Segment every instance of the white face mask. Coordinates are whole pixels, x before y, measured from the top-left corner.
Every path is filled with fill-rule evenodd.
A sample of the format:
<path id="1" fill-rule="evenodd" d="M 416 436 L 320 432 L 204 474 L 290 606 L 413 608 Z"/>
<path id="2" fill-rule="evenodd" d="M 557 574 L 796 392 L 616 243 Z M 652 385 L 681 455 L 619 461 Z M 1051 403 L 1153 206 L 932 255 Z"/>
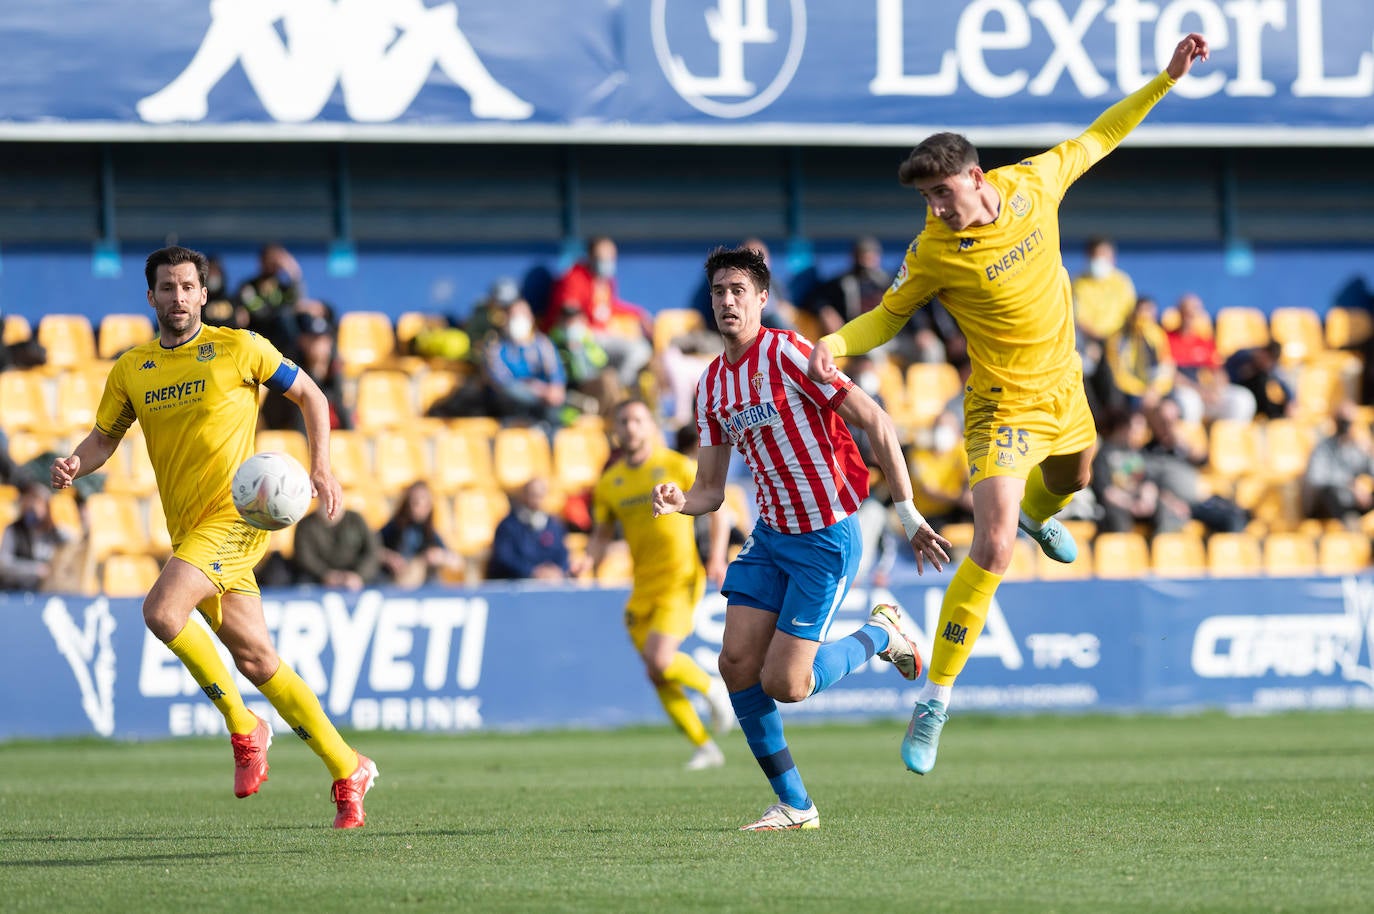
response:
<path id="1" fill-rule="evenodd" d="M 932 449 L 937 453 L 945 454 L 957 445 L 959 438 L 959 434 L 956 429 L 946 424 L 940 424 L 935 426 L 932 432 Z"/>
<path id="2" fill-rule="evenodd" d="M 1094 278 L 1099 279 L 1103 279 L 1109 276 L 1113 271 L 1113 264 L 1108 258 L 1098 257 L 1091 260 L 1088 265 L 1090 275 Z"/>
<path id="3" fill-rule="evenodd" d="M 511 338 L 518 341 L 525 341 L 531 338 L 533 327 L 533 322 L 531 318 L 523 315 L 514 315 L 509 318 L 508 329 Z"/>

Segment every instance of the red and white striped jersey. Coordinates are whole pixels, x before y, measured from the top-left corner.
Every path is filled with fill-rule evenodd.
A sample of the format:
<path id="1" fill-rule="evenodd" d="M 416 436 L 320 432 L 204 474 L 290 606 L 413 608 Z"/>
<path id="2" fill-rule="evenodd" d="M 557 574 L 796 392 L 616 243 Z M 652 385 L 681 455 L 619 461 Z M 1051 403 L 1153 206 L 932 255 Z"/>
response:
<path id="1" fill-rule="evenodd" d="M 714 359 L 700 378 L 697 394 L 697 425 L 702 446 L 730 444 L 744 456 L 754 475 L 760 519 L 779 532 L 793 534 L 823 529 L 854 513 L 868 493 L 868 470 L 843 420 L 835 411 L 854 383 L 844 375 L 835 385 L 819 384 L 807 377 L 806 368 L 813 344 L 793 332 L 762 327 L 752 347 L 735 363 L 726 362 L 724 354 Z"/>

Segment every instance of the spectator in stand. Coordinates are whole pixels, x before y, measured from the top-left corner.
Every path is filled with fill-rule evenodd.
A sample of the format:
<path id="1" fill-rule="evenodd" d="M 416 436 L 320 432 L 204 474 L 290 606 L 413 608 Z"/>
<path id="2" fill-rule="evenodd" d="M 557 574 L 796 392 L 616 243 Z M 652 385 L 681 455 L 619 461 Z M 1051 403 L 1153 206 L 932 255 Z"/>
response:
<path id="1" fill-rule="evenodd" d="M 1178 325 L 1167 332 L 1170 353 L 1176 365 L 1175 382 L 1171 397 L 1179 402 L 1182 420 L 1197 423 L 1221 418 L 1245 421 L 1252 419 L 1256 409 L 1253 395 L 1246 389 L 1229 381 L 1216 348 L 1211 321 L 1200 298 L 1196 294 L 1186 292 L 1176 304 Z"/>
<path id="2" fill-rule="evenodd" d="M 0 535 L 0 590 L 29 591 L 75 588 L 77 582 L 66 578 L 62 573 L 64 552 L 79 546 L 71 532 L 56 525 L 50 511 L 51 490 L 41 482 L 28 479 L 20 488 L 18 507 L 21 515 Z"/>
<path id="3" fill-rule="evenodd" d="M 609 357 L 592 332 L 582 309 L 565 303 L 559 318 L 548 334 L 558 352 L 567 380 L 569 401 L 579 401 L 576 406 L 584 413 L 610 415 L 621 394 L 618 376 L 610 367 Z"/>
<path id="4" fill-rule="evenodd" d="M 1344 401 L 1334 410 L 1334 433 L 1316 444 L 1312 450 L 1303 480 L 1303 508 L 1307 517 L 1340 520 L 1348 529 L 1359 530 L 1361 516 L 1374 508 L 1374 457 L 1371 453 L 1368 430 L 1358 433 L 1356 427 L 1358 411 L 1354 403 Z"/>
<path id="5" fill-rule="evenodd" d="M 569 577 L 569 555 L 565 542 L 566 528 L 561 520 L 544 510 L 543 503 L 548 495 L 548 483 L 539 477 L 527 482 L 511 499 L 511 511 L 498 525 L 494 534 L 486 575 L 487 579 L 532 579 L 546 581 L 562 581 Z"/>
<path id="6" fill-rule="evenodd" d="M 1175 371 L 1166 335 L 1157 319 L 1158 311 L 1156 301 L 1143 295 L 1137 302 L 1128 322 L 1105 342 L 1104 351 L 1116 391 L 1108 405 L 1123 404 L 1131 411 L 1151 409 L 1172 391 Z"/>
<path id="7" fill-rule="evenodd" d="M 295 530 L 292 563 L 296 569 L 296 582 L 355 592 L 376 582 L 381 569 L 381 550 L 379 538 L 359 512 L 344 507 L 332 520 L 325 509 L 325 503 L 322 499 L 317 502 L 317 509 L 299 522 Z"/>
<path id="8" fill-rule="evenodd" d="M 466 332 L 473 352 L 481 352 L 486 345 L 499 337 L 506 323 L 508 309 L 516 301 L 524 297 L 516 280 L 510 277 L 500 277 L 492 283 L 486 298 L 475 304 L 462 329 Z"/>
<path id="9" fill-rule="evenodd" d="M 1296 412 L 1296 395 L 1292 386 L 1279 370 L 1279 359 L 1281 352 L 1281 344 L 1271 340 L 1267 345 L 1236 351 L 1225 361 L 1225 370 L 1230 382 L 1248 390 L 1255 399 L 1257 413 L 1268 419 L 1290 416 Z"/>
<path id="10" fill-rule="evenodd" d="M 4 429 L 0 427 L 0 484 L 18 485 L 22 481 L 19 467 L 14 461 L 9 452 L 9 441 Z"/>
<path id="11" fill-rule="evenodd" d="M 300 314 L 297 319 L 298 327 L 295 344 L 289 355 L 302 370 L 314 380 L 324 394 L 328 405 L 331 429 L 349 429 L 353 427 L 351 416 L 345 401 L 343 364 L 337 353 L 337 338 L 334 326 L 323 317 L 310 314 Z M 284 396 L 270 391 L 262 407 L 261 416 L 266 428 L 306 431 L 304 419 L 299 409 Z"/>
<path id="12" fill-rule="evenodd" d="M 382 563 L 388 577 L 400 587 L 413 588 L 434 582 L 442 571 L 461 568 L 461 558 L 447 547 L 435 527 L 433 492 L 427 482 L 421 480 L 413 483 L 404 491 L 392 516 L 380 531 Z"/>
<path id="13" fill-rule="evenodd" d="M 1131 277 L 1116 265 L 1116 248 L 1108 238 L 1098 236 L 1090 239 L 1086 247 L 1087 260 L 1085 269 L 1071 283 L 1078 350 L 1082 356 L 1085 385 L 1096 406 L 1106 406 L 1112 395 L 1113 379 L 1106 367 L 1105 342 L 1126 325 L 1136 305 L 1137 295 Z"/>
<path id="14" fill-rule="evenodd" d="M 1118 407 L 1110 409 L 1104 414 L 1100 430 L 1102 438 L 1099 450 L 1094 459 L 1091 485 L 1102 512 L 1098 527 L 1099 532 L 1131 532 L 1138 523 L 1148 524 L 1152 530 L 1180 529 L 1191 516 L 1185 505 L 1182 509 L 1173 499 L 1161 499 L 1158 485 L 1150 478 L 1145 456 L 1136 442 L 1145 439 L 1145 414 Z"/>
<path id="15" fill-rule="evenodd" d="M 567 403 L 566 378 L 560 358 L 552 341 L 535 327 L 532 311 L 527 301 L 519 297 L 508 306 L 505 323 L 499 335 L 487 344 L 484 357 L 485 373 L 491 398 L 491 414 L 505 421 L 523 421 L 540 423 L 549 434 L 563 425 Z"/>
<path id="16" fill-rule="evenodd" d="M 876 237 L 864 236 L 856 240 L 851 251 L 851 264 L 845 272 L 815 286 L 801 305 L 804 310 L 816 316 L 820 323 L 823 334 L 834 333 L 847 322 L 873 309 L 881 300 L 892 280 L 891 275 L 881 267 L 882 246 Z"/>
<path id="17" fill-rule="evenodd" d="M 233 295 L 228 288 L 226 274 L 221 260 L 216 254 L 208 257 L 208 268 L 206 284 L 207 300 L 202 309 L 202 323 L 211 326 L 237 326 L 236 306 Z"/>
<path id="18" fill-rule="evenodd" d="M 1208 461 L 1208 452 L 1204 439 L 1190 441 L 1181 431 L 1182 414 L 1176 399 L 1165 399 L 1146 414 L 1150 437 L 1141 450 L 1145 458 L 1147 476 L 1157 487 L 1162 509 L 1157 515 L 1155 532 L 1172 532 L 1180 529 L 1189 517 L 1201 521 L 1213 532 L 1237 532 L 1244 529 L 1249 520 L 1249 514 L 1229 499 L 1216 495 L 1200 499 L 1200 470 Z"/>
<path id="19" fill-rule="evenodd" d="M 604 235 L 590 238 L 585 259 L 575 264 L 554 284 L 543 323 L 544 329 L 551 329 L 570 304 L 581 310 L 596 341 L 606 353 L 623 389 L 636 392 L 640 373 L 648 366 L 653 354 L 651 321 L 645 310 L 620 298 L 616 281 L 618 251 L 614 240 Z"/>
<path id="20" fill-rule="evenodd" d="M 236 325 L 258 333 L 283 351 L 290 351 L 296 335 L 298 314 L 305 313 L 328 318 L 328 309 L 320 302 L 307 298 L 301 268 L 294 257 L 281 244 L 264 245 L 260 251 L 258 273 L 238 287 L 236 294 Z"/>

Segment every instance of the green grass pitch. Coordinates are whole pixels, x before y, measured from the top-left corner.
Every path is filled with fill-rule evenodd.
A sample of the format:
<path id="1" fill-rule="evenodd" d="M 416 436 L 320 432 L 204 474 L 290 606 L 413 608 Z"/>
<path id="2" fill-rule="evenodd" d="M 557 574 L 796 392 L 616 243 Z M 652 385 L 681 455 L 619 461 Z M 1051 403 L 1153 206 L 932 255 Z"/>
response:
<path id="1" fill-rule="evenodd" d="M 383 776 L 368 798 L 369 824 L 363 831 L 333 832 L 327 777 L 314 756 L 285 733 L 271 751 L 271 779 L 255 798 L 233 799 L 228 741 L 194 740 L 136 744 L 84 740 L 0 744 L 0 912 L 206 912 L 677 912 L 1350 912 L 1374 909 L 1374 716 L 1356 711 L 1260 717 L 954 717 L 947 727 L 938 768 L 924 779 L 905 772 L 897 754 L 903 722 L 790 726 L 789 742 L 823 818 L 820 831 L 744 834 L 736 828 L 763 811 L 773 798 L 737 730 L 722 741 L 730 761 L 723 770 L 689 773 L 680 769 L 690 747 L 667 728 L 502 735 L 356 734 L 356 744 L 377 760 Z"/>

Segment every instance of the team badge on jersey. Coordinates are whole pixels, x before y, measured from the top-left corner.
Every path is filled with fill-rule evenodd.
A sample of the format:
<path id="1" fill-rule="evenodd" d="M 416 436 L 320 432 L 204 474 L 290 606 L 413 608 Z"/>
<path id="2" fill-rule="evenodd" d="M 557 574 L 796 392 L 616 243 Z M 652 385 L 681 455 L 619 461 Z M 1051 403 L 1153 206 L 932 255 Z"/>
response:
<path id="1" fill-rule="evenodd" d="M 908 269 L 906 261 L 904 259 L 891 285 L 891 290 L 896 292 L 908 277 Z"/>
<path id="2" fill-rule="evenodd" d="M 976 244 L 976 240 L 972 238 L 960 238 L 959 241 L 958 250 L 962 252 L 971 249 Z"/>
<path id="3" fill-rule="evenodd" d="M 1019 217 L 1023 216 L 1029 211 L 1031 204 L 1029 198 L 1019 191 L 1012 196 L 1009 202 L 1009 206 L 1014 216 Z"/>
<path id="4" fill-rule="evenodd" d="M 207 362 L 214 359 L 216 355 L 214 342 L 199 344 L 197 356 L 198 361 Z"/>
<path id="5" fill-rule="evenodd" d="M 755 374 L 750 378 L 750 383 L 752 388 L 756 394 L 761 394 L 764 383 L 764 375 L 760 372 Z"/>

